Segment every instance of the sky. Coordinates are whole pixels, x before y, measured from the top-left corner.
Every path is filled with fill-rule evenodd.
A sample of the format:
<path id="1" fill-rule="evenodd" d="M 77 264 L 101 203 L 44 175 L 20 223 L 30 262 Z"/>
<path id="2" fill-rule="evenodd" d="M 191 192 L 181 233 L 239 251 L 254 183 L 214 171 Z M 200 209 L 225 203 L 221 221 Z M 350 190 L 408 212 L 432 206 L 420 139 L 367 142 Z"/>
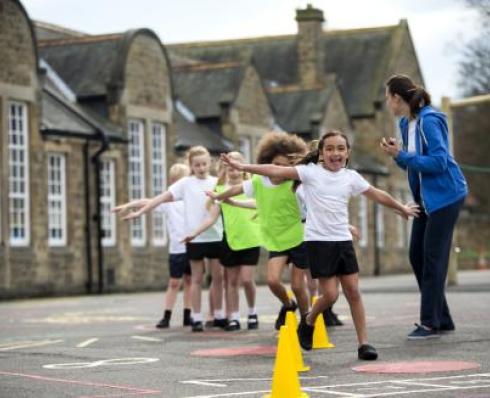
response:
<path id="1" fill-rule="evenodd" d="M 311 3 L 324 11 L 325 19 L 324 29 L 347 29 L 398 24 L 400 19 L 407 19 L 427 87 L 435 103 L 439 103 L 442 96 L 459 98 L 458 79 L 458 62 L 465 44 L 478 33 L 477 15 L 473 10 L 466 8 L 464 0 L 313 0 L 307 1 L 291 0 L 122 0 L 21 0 L 31 18 L 60 25 L 91 34 L 113 33 L 144 27 L 154 30 L 165 44 L 186 42 L 231 39 L 296 33 L 295 10 Z"/>

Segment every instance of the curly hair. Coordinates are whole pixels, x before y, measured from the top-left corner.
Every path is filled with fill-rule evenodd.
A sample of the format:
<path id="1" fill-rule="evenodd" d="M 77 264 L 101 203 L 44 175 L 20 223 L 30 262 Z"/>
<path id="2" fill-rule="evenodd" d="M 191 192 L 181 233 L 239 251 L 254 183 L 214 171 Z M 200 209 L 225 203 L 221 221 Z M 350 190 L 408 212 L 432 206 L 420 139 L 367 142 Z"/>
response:
<path id="1" fill-rule="evenodd" d="M 266 164 L 271 163 L 275 157 L 281 155 L 290 158 L 296 155 L 302 156 L 307 150 L 307 146 L 303 139 L 296 135 L 283 132 L 270 132 L 263 136 L 258 144 L 257 155 L 257 164 Z"/>

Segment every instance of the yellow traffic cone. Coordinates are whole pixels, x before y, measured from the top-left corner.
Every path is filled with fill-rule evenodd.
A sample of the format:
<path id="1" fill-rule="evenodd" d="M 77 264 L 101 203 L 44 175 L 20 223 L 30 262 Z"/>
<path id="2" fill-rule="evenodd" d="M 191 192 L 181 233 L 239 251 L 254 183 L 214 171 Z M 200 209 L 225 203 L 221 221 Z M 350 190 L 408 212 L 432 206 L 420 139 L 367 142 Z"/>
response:
<path id="1" fill-rule="evenodd" d="M 288 327 L 283 325 L 280 330 L 279 335 L 279 339 L 275 361 L 271 394 L 264 395 L 263 398 L 308 398 L 309 395 L 301 391 L 298 375 L 294 365 L 294 361 L 291 350 L 291 340 L 289 333 Z"/>
<path id="2" fill-rule="evenodd" d="M 298 372 L 304 372 L 310 370 L 310 367 L 304 364 L 297 333 L 297 322 L 294 312 L 288 311 L 286 315 L 286 325 L 288 329 L 290 337 L 292 356 Z"/>
<path id="3" fill-rule="evenodd" d="M 315 349 L 322 349 L 333 348 L 336 346 L 329 341 L 328 331 L 324 321 L 323 315 L 321 312 L 317 317 L 315 321 L 313 337 L 313 341 L 312 348 Z M 316 302 L 317 298 L 316 296 L 313 300 L 313 304 Z"/>

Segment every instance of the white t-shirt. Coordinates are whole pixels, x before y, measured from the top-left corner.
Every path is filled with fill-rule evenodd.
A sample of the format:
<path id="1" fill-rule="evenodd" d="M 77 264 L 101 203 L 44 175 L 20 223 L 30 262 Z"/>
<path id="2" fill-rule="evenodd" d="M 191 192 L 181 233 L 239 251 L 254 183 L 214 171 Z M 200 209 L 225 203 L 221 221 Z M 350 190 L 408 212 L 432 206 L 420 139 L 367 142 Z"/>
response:
<path id="1" fill-rule="evenodd" d="M 308 210 L 305 227 L 305 241 L 345 241 L 352 240 L 352 236 L 349 230 L 348 204 L 351 196 L 356 196 L 369 189 L 370 185 L 357 171 L 344 168 L 336 172 L 329 171 L 320 165 L 309 163 L 311 164 L 295 166 L 304 189 L 306 206 Z"/>
<path id="2" fill-rule="evenodd" d="M 197 228 L 209 217 L 209 213 L 205 206 L 208 200 L 205 191 L 211 191 L 216 187 L 217 177 L 208 176 L 206 179 L 200 179 L 194 176 L 188 176 L 181 179 L 169 187 L 168 190 L 176 201 L 182 200 L 184 204 L 184 230 L 186 235 L 190 234 Z M 212 242 L 221 241 L 223 236 L 223 227 L 221 217 L 219 217 L 215 224 L 198 236 L 191 242 L 195 243 Z"/>
<path id="3" fill-rule="evenodd" d="M 169 244 L 169 254 L 180 254 L 186 252 L 186 248 L 185 243 L 180 243 L 186 235 L 184 229 L 184 205 L 183 201 L 173 201 L 175 202 L 162 203 L 153 211 L 161 213 L 165 216 L 165 222 L 168 234 Z"/>
<path id="4" fill-rule="evenodd" d="M 407 151 L 410 153 L 415 153 L 416 151 L 416 120 L 412 120 L 409 122 L 408 131 L 408 140 Z"/>
<path id="5" fill-rule="evenodd" d="M 301 215 L 303 221 L 306 217 L 306 206 L 304 200 L 304 193 L 301 184 L 296 191 L 296 196 Z M 251 179 L 245 180 L 242 184 L 243 189 L 244 193 L 247 197 L 254 198 L 255 194 L 253 184 Z M 261 176 L 264 186 L 269 187 L 274 187 L 278 185 L 272 182 L 269 177 L 265 176 Z"/>

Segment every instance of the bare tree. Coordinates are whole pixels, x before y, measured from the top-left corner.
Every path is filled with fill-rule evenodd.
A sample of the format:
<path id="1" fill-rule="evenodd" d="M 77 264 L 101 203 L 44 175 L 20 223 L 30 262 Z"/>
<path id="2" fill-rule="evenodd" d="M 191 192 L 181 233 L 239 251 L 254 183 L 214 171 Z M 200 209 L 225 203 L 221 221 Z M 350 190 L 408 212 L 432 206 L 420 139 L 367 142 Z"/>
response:
<path id="1" fill-rule="evenodd" d="M 465 0 L 466 4 L 470 7 L 475 9 L 479 13 L 480 21 L 479 32 L 478 36 L 469 42 L 465 47 L 463 51 L 463 59 L 460 63 L 459 68 L 460 79 L 459 84 L 461 90 L 464 95 L 474 95 L 490 93 L 490 0 Z"/>

